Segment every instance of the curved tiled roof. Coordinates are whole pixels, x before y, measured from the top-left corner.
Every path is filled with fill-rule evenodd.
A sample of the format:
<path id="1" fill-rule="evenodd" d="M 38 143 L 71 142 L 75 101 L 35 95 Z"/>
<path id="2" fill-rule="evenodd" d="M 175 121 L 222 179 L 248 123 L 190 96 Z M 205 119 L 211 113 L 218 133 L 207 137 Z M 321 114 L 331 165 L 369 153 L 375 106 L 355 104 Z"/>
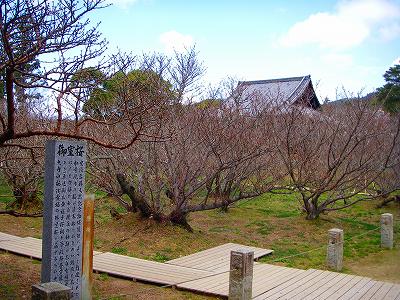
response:
<path id="1" fill-rule="evenodd" d="M 310 106 L 315 108 L 320 106 L 313 89 L 310 75 L 305 76 L 275 79 L 251 81 L 242 81 L 238 83 L 238 88 L 240 91 L 240 98 L 244 101 L 253 101 L 259 99 L 265 102 L 269 102 L 277 104 L 294 104 L 304 93 L 307 87 L 311 85 L 313 96 L 309 101 L 311 101 Z"/>

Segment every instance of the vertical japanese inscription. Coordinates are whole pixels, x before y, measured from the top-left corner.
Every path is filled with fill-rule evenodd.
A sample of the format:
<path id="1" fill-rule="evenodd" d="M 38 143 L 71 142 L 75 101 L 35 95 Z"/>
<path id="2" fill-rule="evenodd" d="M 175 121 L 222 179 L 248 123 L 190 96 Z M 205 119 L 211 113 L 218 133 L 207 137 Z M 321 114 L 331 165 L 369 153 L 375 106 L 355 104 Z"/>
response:
<path id="1" fill-rule="evenodd" d="M 86 158 L 86 143 L 71 141 L 59 141 L 51 140 L 46 145 L 45 182 L 44 211 L 43 224 L 42 276 L 41 282 L 59 282 L 71 288 L 72 290 L 72 299 L 79 299 L 81 294 L 82 239 L 82 226 L 85 170 Z"/>

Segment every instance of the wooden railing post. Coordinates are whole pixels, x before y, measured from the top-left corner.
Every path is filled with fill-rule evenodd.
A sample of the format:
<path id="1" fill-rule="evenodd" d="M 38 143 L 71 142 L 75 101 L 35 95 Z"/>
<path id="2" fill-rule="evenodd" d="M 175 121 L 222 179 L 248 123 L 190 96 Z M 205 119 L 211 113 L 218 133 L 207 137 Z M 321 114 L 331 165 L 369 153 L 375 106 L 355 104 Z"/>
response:
<path id="1" fill-rule="evenodd" d="M 82 300 L 92 300 L 93 271 L 93 256 L 94 224 L 94 200 L 95 198 L 93 194 L 85 195 L 84 203 L 83 226 L 82 266 Z"/>

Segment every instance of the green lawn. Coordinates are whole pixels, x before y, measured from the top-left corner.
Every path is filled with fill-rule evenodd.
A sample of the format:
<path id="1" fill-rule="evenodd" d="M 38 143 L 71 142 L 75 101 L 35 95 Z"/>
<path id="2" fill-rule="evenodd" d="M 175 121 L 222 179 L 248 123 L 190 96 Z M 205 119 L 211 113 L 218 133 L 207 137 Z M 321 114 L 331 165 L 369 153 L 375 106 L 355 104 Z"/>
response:
<path id="1" fill-rule="evenodd" d="M 4 180 L 0 174 L 0 203 L 4 203 L 7 204 L 13 201 L 14 200 L 13 196 L 12 191 L 7 184 L 5 184 Z"/>
<path id="2" fill-rule="evenodd" d="M 96 234 L 97 249 L 105 251 L 123 252 L 132 256 L 159 261 L 172 259 L 228 242 L 232 242 L 272 249 L 276 252 L 272 255 L 261 259 L 262 262 L 274 263 L 297 268 L 325 268 L 326 247 L 328 230 L 332 228 L 340 228 L 344 230 L 345 240 L 344 252 L 345 268 L 346 272 L 346 261 L 356 261 L 372 253 L 387 251 L 380 248 L 380 238 L 379 225 L 380 215 L 385 212 L 393 213 L 396 220 L 400 218 L 398 203 L 393 203 L 382 209 L 375 208 L 377 202 L 361 202 L 347 209 L 323 215 L 318 219 L 311 221 L 305 220 L 305 216 L 301 211 L 295 194 L 287 195 L 265 194 L 259 197 L 238 203 L 226 213 L 216 210 L 194 213 L 189 216 L 189 222 L 195 230 L 192 234 L 181 228 L 167 224 L 158 224 L 149 220 L 141 220 L 137 215 L 127 214 L 120 220 L 113 220 L 108 213 L 111 207 L 118 207 L 114 200 L 103 198 L 97 202 L 95 219 L 99 229 Z M 395 223 L 395 242 L 399 245 L 400 223 Z M 113 232 L 113 237 L 108 236 L 109 232 Z"/>

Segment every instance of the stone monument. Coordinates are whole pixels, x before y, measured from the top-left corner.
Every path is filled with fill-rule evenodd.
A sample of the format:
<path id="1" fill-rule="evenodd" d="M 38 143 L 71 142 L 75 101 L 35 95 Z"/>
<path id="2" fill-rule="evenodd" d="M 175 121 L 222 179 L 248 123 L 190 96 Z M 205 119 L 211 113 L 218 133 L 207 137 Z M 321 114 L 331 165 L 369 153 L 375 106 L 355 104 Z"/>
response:
<path id="1" fill-rule="evenodd" d="M 41 282 L 59 282 L 72 289 L 72 299 L 80 299 L 81 295 L 82 246 L 82 225 L 85 171 L 86 157 L 86 143 L 73 141 L 61 140 L 52 140 L 47 142 L 46 147 L 45 172 L 45 195 L 44 193 L 42 259 Z"/>

